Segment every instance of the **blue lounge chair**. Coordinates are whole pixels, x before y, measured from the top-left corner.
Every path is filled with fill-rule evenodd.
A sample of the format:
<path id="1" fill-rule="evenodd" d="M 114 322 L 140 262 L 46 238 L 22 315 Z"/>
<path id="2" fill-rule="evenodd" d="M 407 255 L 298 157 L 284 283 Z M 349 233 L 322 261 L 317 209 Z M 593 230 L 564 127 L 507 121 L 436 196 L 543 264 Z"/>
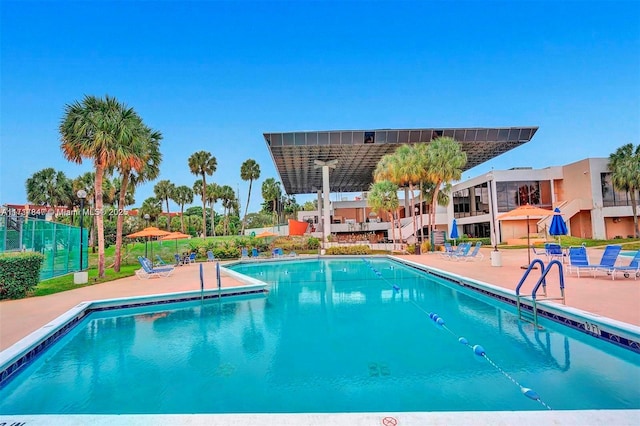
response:
<path id="1" fill-rule="evenodd" d="M 451 248 L 451 249 L 452 250 L 439 253 L 442 257 L 449 259 L 450 259 L 455 255 L 460 255 L 465 248 L 468 244 L 466 243 L 460 243 L 455 249 Z"/>
<path id="2" fill-rule="evenodd" d="M 216 261 L 216 259 L 212 251 L 208 250 L 210 251 L 207 251 L 207 261 L 210 262 Z"/>
<path id="3" fill-rule="evenodd" d="M 478 259 L 481 260 L 485 257 L 484 256 L 480 251 L 480 247 L 482 246 L 482 242 L 478 241 L 474 247 L 473 251 L 472 251 L 465 256 L 460 256 L 460 259 L 462 259 L 466 261 Z"/>
<path id="4" fill-rule="evenodd" d="M 576 271 L 579 278 L 581 271 L 587 271 L 593 274 L 594 266 L 590 264 L 588 258 L 586 249 L 583 245 L 579 247 L 569 247 L 569 263 L 568 267 L 569 273 Z"/>
<path id="5" fill-rule="evenodd" d="M 142 268 L 136 271 L 136 276 L 140 279 L 148 279 L 154 277 L 167 277 L 171 275 L 174 270 L 174 266 L 158 267 L 154 268 L 150 260 L 139 255 L 138 260 Z"/>
<path id="6" fill-rule="evenodd" d="M 616 266 L 613 268 L 612 279 L 615 279 L 615 273 L 622 273 L 625 278 L 629 278 L 630 275 L 633 274 L 636 280 L 640 275 L 640 250 L 638 250 L 635 255 L 630 261 L 629 265 L 620 266 Z"/>
<path id="7" fill-rule="evenodd" d="M 452 253 L 453 252 L 453 248 L 451 244 L 449 242 L 445 242 L 444 245 L 444 252 L 440 254 L 447 255 L 448 255 Z"/>
<path id="8" fill-rule="evenodd" d="M 594 265 L 594 278 L 596 271 L 601 271 L 605 272 L 609 275 L 613 275 L 616 262 L 619 254 L 623 246 L 617 245 L 608 245 L 606 247 L 599 264 Z"/>
<path id="9" fill-rule="evenodd" d="M 459 252 L 453 253 L 449 258 L 457 261 L 467 256 L 471 250 L 472 244 L 468 242 L 466 243 L 459 244 L 462 248 Z"/>
<path id="10" fill-rule="evenodd" d="M 545 254 L 549 261 L 556 259 L 564 261 L 565 254 L 562 249 L 561 245 L 556 243 L 545 243 Z"/>
<path id="11" fill-rule="evenodd" d="M 168 265 L 164 261 L 160 256 L 161 255 L 156 255 L 156 261 L 157 259 L 156 266 L 164 266 Z"/>
<path id="12" fill-rule="evenodd" d="M 196 253 L 191 253 L 188 258 L 188 263 L 195 263 L 196 261 Z"/>
<path id="13" fill-rule="evenodd" d="M 259 255 L 258 249 L 254 248 L 252 250 L 252 257 L 257 258 Z"/>

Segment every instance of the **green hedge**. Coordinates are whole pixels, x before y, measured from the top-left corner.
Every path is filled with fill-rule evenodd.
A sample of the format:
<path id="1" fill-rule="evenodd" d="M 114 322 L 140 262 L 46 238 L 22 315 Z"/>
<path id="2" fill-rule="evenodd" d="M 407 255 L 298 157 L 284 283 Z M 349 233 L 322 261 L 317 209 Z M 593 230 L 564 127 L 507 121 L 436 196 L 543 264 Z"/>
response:
<path id="1" fill-rule="evenodd" d="M 326 255 L 366 255 L 371 253 L 371 249 L 366 245 L 355 245 L 351 246 L 338 246 L 330 247 L 326 249 Z"/>
<path id="2" fill-rule="evenodd" d="M 44 259 L 43 254 L 28 252 L 30 253 L 10 254 L 0 255 L 0 299 L 13 299 L 25 297 L 29 291 L 39 283 L 40 269 Z"/>

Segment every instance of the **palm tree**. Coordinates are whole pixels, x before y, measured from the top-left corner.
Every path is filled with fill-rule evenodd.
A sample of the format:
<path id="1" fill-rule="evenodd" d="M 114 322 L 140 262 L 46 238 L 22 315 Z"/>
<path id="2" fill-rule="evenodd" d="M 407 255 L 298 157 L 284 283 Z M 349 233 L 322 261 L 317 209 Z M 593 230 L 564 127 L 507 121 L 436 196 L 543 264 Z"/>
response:
<path id="1" fill-rule="evenodd" d="M 159 147 L 162 136 L 160 132 L 151 130 L 143 124 L 139 116 L 137 126 L 135 129 L 135 137 L 130 140 L 131 150 L 129 157 L 118 163 L 115 167 L 120 173 L 121 187 L 127 188 L 125 192 L 120 189 L 118 207 L 123 210 L 117 215 L 116 228 L 116 237 L 114 267 L 113 268 L 115 272 L 119 272 L 121 263 L 121 256 L 123 240 L 124 215 L 125 199 L 129 191 L 132 199 L 135 192 L 136 186 L 145 181 L 156 178 L 159 173 L 159 167 L 162 157 Z M 127 205 L 133 204 L 133 200 L 132 202 Z"/>
<path id="2" fill-rule="evenodd" d="M 415 203 L 414 198 L 414 185 L 420 181 L 422 177 L 422 172 L 418 158 L 418 155 L 414 147 L 405 144 L 399 147 L 394 153 L 383 156 L 377 165 L 374 171 L 374 181 L 388 180 L 394 183 L 400 187 L 409 187 L 411 208 L 409 213 L 412 217 L 413 234 L 417 242 L 417 226 L 414 208 Z"/>
<path id="3" fill-rule="evenodd" d="M 378 211 L 382 210 L 388 212 L 392 226 L 392 240 L 394 244 L 393 248 L 395 248 L 395 222 L 394 213 L 399 206 L 399 202 L 397 194 L 399 187 L 394 183 L 387 180 L 377 182 L 373 183 L 370 187 L 367 199 L 367 203 L 373 210 Z"/>
<path id="4" fill-rule="evenodd" d="M 217 160 L 210 152 L 204 151 L 198 151 L 191 155 L 188 160 L 188 164 L 191 172 L 193 174 L 202 176 L 202 188 L 201 195 L 203 211 L 202 210 L 203 230 L 203 237 L 206 237 L 206 175 L 211 175 L 217 170 Z"/>
<path id="5" fill-rule="evenodd" d="M 153 190 L 156 197 L 166 203 L 167 210 L 167 230 L 171 231 L 170 230 L 170 218 L 169 199 L 173 199 L 172 198 L 175 191 L 175 185 L 168 180 L 161 180 L 154 186 Z"/>
<path id="6" fill-rule="evenodd" d="M 221 192 L 221 188 L 217 183 L 212 183 L 207 185 L 206 194 L 207 202 L 209 202 L 211 211 L 211 223 L 212 235 L 214 236 L 216 235 L 215 228 L 215 204 L 220 198 Z"/>
<path id="7" fill-rule="evenodd" d="M 430 236 L 435 230 L 435 213 L 442 184 L 461 179 L 462 169 L 467 164 L 467 156 L 457 141 L 450 137 L 440 137 L 433 140 L 428 147 L 427 157 L 424 165 L 424 169 L 429 182 L 433 184 L 432 205 L 430 213 Z"/>
<path id="8" fill-rule="evenodd" d="M 610 154 L 608 167 L 611 172 L 612 183 L 615 189 L 621 191 L 626 191 L 630 196 L 634 225 L 634 233 L 636 238 L 640 238 L 640 230 L 638 224 L 637 204 L 636 197 L 636 191 L 640 190 L 640 144 L 634 148 L 633 143 L 628 143 L 618 148 L 614 153 Z"/>
<path id="9" fill-rule="evenodd" d="M 260 177 L 260 169 L 259 165 L 256 161 L 252 159 L 248 159 L 242 164 L 241 169 L 241 178 L 246 181 L 249 180 L 249 187 L 245 212 L 242 222 L 241 234 L 244 235 L 246 220 L 251 193 L 252 187 L 252 182 Z"/>
<path id="10" fill-rule="evenodd" d="M 131 154 L 129 141 L 134 135 L 134 130 L 138 125 L 139 119 L 133 110 L 118 102 L 115 98 L 108 96 L 104 99 L 86 95 L 82 102 L 77 101 L 65 106 L 65 112 L 59 128 L 62 142 L 61 149 L 66 159 L 79 164 L 85 159 L 93 160 L 95 170 L 96 216 L 98 240 L 98 274 L 100 278 L 104 277 L 104 226 L 102 192 L 103 178 L 106 170 L 126 160 Z"/>
<path id="11" fill-rule="evenodd" d="M 219 188 L 219 198 L 222 202 L 224 210 L 224 216 L 223 229 L 224 235 L 228 235 L 228 217 L 229 213 L 234 205 L 236 201 L 236 196 L 233 188 L 227 185 L 225 185 Z"/>
<path id="12" fill-rule="evenodd" d="M 139 211 L 139 217 L 143 218 L 144 216 L 148 214 L 151 221 L 155 222 L 162 213 L 162 201 L 154 197 L 149 197 L 143 201 L 143 203 Z"/>
<path id="13" fill-rule="evenodd" d="M 175 202 L 180 206 L 181 218 L 181 232 L 185 234 L 184 219 L 184 205 L 193 203 L 194 194 L 192 189 L 185 185 L 181 185 L 176 188 L 171 199 Z"/>
<path id="14" fill-rule="evenodd" d="M 275 218 L 276 210 L 276 203 L 279 198 L 281 194 L 280 183 L 273 178 L 267 178 L 262 184 L 261 190 L 263 198 L 265 202 L 272 202 L 272 213 Z M 275 224 L 275 219 L 273 223 Z"/>
<path id="15" fill-rule="evenodd" d="M 71 180 L 67 178 L 65 174 L 52 168 L 46 168 L 33 174 L 26 182 L 27 200 L 31 203 L 39 205 L 55 207 L 63 205 L 68 205 L 73 197 L 72 184 Z M 54 210 L 54 218 L 55 216 L 55 208 Z"/>

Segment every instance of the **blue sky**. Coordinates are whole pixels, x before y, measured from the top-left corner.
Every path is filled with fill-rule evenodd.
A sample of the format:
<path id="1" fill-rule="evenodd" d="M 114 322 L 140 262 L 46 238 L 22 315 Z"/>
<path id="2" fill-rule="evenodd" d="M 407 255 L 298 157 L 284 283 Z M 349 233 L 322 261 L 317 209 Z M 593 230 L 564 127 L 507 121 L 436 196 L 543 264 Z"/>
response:
<path id="1" fill-rule="evenodd" d="M 543 167 L 568 163 L 590 157 L 605 157 L 624 143 L 640 144 L 640 2 L 551 1 L 521 2 L 440 1 L 432 2 L 303 2 L 140 1 L 136 2 L 83 1 L 1 1 L 1 53 L 0 204 L 26 202 L 25 180 L 40 168 L 53 167 L 73 178 L 92 168 L 90 162 L 80 166 L 66 162 L 61 153 L 58 127 L 65 105 L 88 95 L 112 95 L 136 110 L 149 126 L 163 133 L 162 151 L 164 159 L 160 178 L 191 186 L 197 177 L 189 173 L 187 159 L 194 151 L 209 150 L 218 160 L 218 169 L 210 180 L 239 189 L 243 210 L 249 184 L 240 179 L 240 165 L 253 157 L 261 166 L 261 178 L 254 185 L 250 212 L 259 209 L 261 183 L 267 177 L 278 177 L 261 133 L 274 131 L 443 127 L 540 126 L 533 141 L 463 174 L 464 179 L 490 170 L 522 166 Z M 137 189 L 136 205 L 152 194 L 153 183 Z M 310 198 L 298 195 L 299 202 Z"/>

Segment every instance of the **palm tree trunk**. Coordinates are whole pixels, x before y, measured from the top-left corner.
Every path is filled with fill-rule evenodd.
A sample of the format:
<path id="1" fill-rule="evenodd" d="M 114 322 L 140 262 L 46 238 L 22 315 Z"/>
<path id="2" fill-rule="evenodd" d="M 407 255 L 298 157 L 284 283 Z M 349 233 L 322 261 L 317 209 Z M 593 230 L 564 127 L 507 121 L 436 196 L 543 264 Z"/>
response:
<path id="1" fill-rule="evenodd" d="M 164 200 L 166 200 L 167 212 L 167 231 L 171 232 L 170 226 L 171 218 L 169 208 L 169 199 L 168 197 Z"/>
<path id="2" fill-rule="evenodd" d="M 248 207 L 250 202 L 250 198 L 252 186 L 252 179 L 249 179 L 250 183 L 248 192 L 248 196 L 246 205 L 245 212 L 242 222 L 241 235 L 244 235 L 244 233 L 246 222 L 246 218 L 248 211 Z"/>
<path id="3" fill-rule="evenodd" d="M 115 255 L 114 264 L 113 268 L 114 272 L 119 272 L 121 264 L 121 255 L 123 239 L 123 230 L 124 214 L 117 214 L 116 217 L 116 234 Z M 120 213 L 120 207 L 124 209 L 126 194 L 126 189 L 128 185 L 129 177 L 129 172 L 123 172 L 122 175 L 121 188 L 119 196 L 118 207 L 118 213 Z"/>
<path id="4" fill-rule="evenodd" d="M 632 211 L 634 223 L 634 233 L 636 238 L 640 238 L 640 232 L 638 224 L 637 205 L 635 194 L 635 190 L 632 188 L 630 192 L 630 196 L 632 203 Z"/>
<path id="5" fill-rule="evenodd" d="M 181 210 L 181 231 L 184 235 L 185 230 L 184 223 L 184 213 L 183 215 L 184 207 L 184 203 L 182 203 L 180 204 Z"/>
<path id="6" fill-rule="evenodd" d="M 419 200 L 420 206 L 419 210 L 420 214 L 420 233 L 421 241 L 425 240 L 424 239 L 423 232 L 424 232 L 423 215 L 423 198 L 422 181 L 419 186 Z"/>
<path id="7" fill-rule="evenodd" d="M 206 180 L 204 172 L 202 175 L 202 183 L 203 181 L 202 190 L 202 207 L 203 205 L 202 213 L 203 225 L 202 223 L 203 229 L 203 238 L 206 238 L 206 205 L 205 201 L 206 195 Z"/>
<path id="8" fill-rule="evenodd" d="M 215 236 L 215 211 L 214 207 L 215 205 L 212 201 L 211 206 L 211 212 L 212 230 L 212 235 Z"/>
<path id="9" fill-rule="evenodd" d="M 96 164 L 95 181 L 96 205 L 96 210 L 95 212 L 97 228 L 98 246 L 98 277 L 103 279 L 104 275 L 105 265 L 104 248 L 104 220 L 102 212 L 103 208 L 103 194 L 102 187 L 104 168 L 102 164 Z"/>
<path id="10" fill-rule="evenodd" d="M 395 219 L 393 211 L 390 211 L 391 220 L 392 228 L 391 226 L 392 232 L 392 253 L 394 249 L 395 251 L 395 243 L 396 239 L 395 232 Z"/>
<path id="11" fill-rule="evenodd" d="M 417 244 L 417 225 L 415 213 L 415 200 L 413 184 L 409 183 L 410 193 L 410 197 L 411 211 L 410 211 L 412 218 L 413 232 L 414 238 Z"/>
<path id="12" fill-rule="evenodd" d="M 435 212 L 437 204 L 439 189 L 441 182 L 436 182 L 434 187 L 433 194 L 432 206 L 430 214 L 430 220 L 431 224 L 430 233 L 434 232 L 435 230 Z"/>

